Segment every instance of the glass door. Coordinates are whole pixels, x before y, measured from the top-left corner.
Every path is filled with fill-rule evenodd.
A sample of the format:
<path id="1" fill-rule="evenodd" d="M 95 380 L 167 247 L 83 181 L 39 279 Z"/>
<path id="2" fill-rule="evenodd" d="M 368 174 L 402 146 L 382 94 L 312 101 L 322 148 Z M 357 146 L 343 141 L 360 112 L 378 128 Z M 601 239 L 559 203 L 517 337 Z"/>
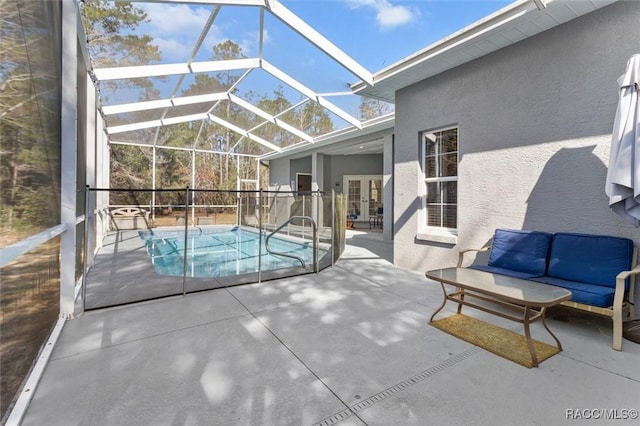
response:
<path id="1" fill-rule="evenodd" d="M 383 192 L 382 187 L 382 176 L 376 175 L 344 175 L 344 187 L 347 197 L 347 215 L 351 216 L 354 221 L 366 221 L 376 216 L 378 209 L 382 207 L 383 198 L 382 197 Z"/>
<path id="2" fill-rule="evenodd" d="M 363 212 L 363 204 L 364 200 L 362 197 L 362 189 L 361 180 L 356 178 L 352 178 L 345 176 L 345 187 L 347 191 L 347 214 L 350 215 L 353 220 L 359 220 Z"/>

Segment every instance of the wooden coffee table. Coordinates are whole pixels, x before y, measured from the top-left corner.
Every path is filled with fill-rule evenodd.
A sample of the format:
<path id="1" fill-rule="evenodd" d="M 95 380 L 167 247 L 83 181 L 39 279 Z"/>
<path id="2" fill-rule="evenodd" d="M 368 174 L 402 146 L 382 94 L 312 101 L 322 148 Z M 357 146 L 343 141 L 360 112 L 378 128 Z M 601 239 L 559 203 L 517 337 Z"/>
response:
<path id="1" fill-rule="evenodd" d="M 496 315 L 523 324 L 524 333 L 534 367 L 538 366 L 536 352 L 531 338 L 529 324 L 541 319 L 544 327 L 556 342 L 558 349 L 562 350 L 561 344 L 557 337 L 550 331 L 545 321 L 545 313 L 547 308 L 557 305 L 571 298 L 571 292 L 562 288 L 512 277 L 466 268 L 444 268 L 425 272 L 425 277 L 440 283 L 444 294 L 444 299 L 442 304 L 430 318 L 430 323 L 444 307 L 449 300 L 453 301 L 458 304 L 457 312 L 461 313 L 463 305 Z M 479 305 L 471 300 L 480 300 L 512 309 L 522 315 L 512 314 L 497 310 L 490 305 Z M 454 286 L 455 290 L 448 293 L 445 284 Z"/>

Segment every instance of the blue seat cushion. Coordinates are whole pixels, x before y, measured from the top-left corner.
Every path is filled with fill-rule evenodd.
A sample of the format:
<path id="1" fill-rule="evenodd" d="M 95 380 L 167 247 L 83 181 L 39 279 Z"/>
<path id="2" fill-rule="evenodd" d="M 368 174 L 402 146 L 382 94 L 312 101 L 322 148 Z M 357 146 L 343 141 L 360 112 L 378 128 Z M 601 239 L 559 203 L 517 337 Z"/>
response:
<path id="1" fill-rule="evenodd" d="M 564 288 L 572 292 L 572 301 L 589 305 L 607 308 L 612 306 L 614 297 L 615 289 L 607 286 L 589 284 L 582 282 L 571 281 L 547 276 L 534 278 L 533 277 L 532 281 L 543 283 Z"/>
<path id="2" fill-rule="evenodd" d="M 492 266 L 484 265 L 472 265 L 468 268 L 487 272 L 509 276 L 522 279 L 529 279 L 541 276 L 539 275 L 533 274 L 526 272 L 522 272 L 509 269 Z"/>
<path id="3" fill-rule="evenodd" d="M 533 276 L 541 276 L 545 273 L 549 247 L 551 242 L 552 234 L 538 231 L 514 230 L 496 229 L 493 240 L 488 263 L 489 266 L 530 274 Z"/>
<path id="4" fill-rule="evenodd" d="M 615 288 L 617 275 L 622 271 L 630 270 L 633 250 L 633 241 L 627 238 L 569 233 L 556 233 L 553 237 L 549 257 L 549 263 L 546 275 L 560 279 Z"/>

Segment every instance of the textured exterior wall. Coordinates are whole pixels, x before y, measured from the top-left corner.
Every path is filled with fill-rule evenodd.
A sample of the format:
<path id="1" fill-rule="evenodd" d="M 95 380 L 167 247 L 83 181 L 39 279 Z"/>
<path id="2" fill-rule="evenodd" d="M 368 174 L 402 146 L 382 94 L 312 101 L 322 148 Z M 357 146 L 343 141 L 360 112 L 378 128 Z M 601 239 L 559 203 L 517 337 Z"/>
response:
<path id="1" fill-rule="evenodd" d="M 281 186 L 281 191 L 291 191 L 290 178 L 290 162 L 288 158 L 282 158 L 280 159 L 271 160 L 269 166 L 269 185 L 273 190 L 279 183 Z M 295 172 L 294 175 L 295 178 Z"/>
<path id="2" fill-rule="evenodd" d="M 323 190 L 329 192 L 333 189 L 337 193 L 342 193 L 343 175 L 383 175 L 383 154 L 366 154 L 364 155 L 348 155 L 324 156 L 323 165 Z M 312 156 L 307 156 L 295 159 L 285 158 L 275 159 L 270 161 L 270 184 L 273 188 L 279 182 L 282 190 L 289 189 L 291 181 L 296 179 L 296 173 L 312 173 Z"/>
<path id="3" fill-rule="evenodd" d="M 336 193 L 343 193 L 343 175 L 383 175 L 383 154 L 365 154 L 363 155 L 347 155 L 325 156 L 325 190 L 334 189 Z"/>
<path id="4" fill-rule="evenodd" d="M 290 173 L 289 180 L 296 182 L 296 173 L 312 174 L 312 157 L 310 156 L 301 158 L 295 159 L 290 160 Z M 295 191 L 298 188 L 294 188 Z"/>
<path id="5" fill-rule="evenodd" d="M 618 96 L 616 80 L 624 71 L 627 60 L 633 53 L 640 53 L 640 2 L 625 1 L 612 5 L 469 63 L 404 89 L 396 94 L 396 123 L 394 187 L 394 260 L 397 265 L 421 271 L 455 265 L 458 249 L 481 246 L 488 242 L 496 227 L 607 234 L 630 237 L 640 244 L 640 230 L 631 227 L 609 210 L 604 188 L 610 145 L 610 139 Z M 458 232 L 457 244 L 444 244 L 417 240 L 419 197 L 422 175 L 418 152 L 420 131 L 450 126 L 459 126 Z"/>

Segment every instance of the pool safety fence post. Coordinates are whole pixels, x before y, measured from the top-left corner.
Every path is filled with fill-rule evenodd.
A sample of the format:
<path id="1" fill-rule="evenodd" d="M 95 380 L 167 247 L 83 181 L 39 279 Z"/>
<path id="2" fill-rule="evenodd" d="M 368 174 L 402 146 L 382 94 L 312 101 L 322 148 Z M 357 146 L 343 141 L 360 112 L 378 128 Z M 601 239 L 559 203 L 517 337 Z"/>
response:
<path id="1" fill-rule="evenodd" d="M 333 188 L 331 191 L 331 236 L 330 241 L 331 265 L 334 266 L 335 262 L 334 258 L 335 242 L 336 229 L 335 224 L 336 209 L 335 208 L 335 191 Z"/>
<path id="2" fill-rule="evenodd" d="M 182 290 L 183 296 L 186 295 L 186 284 L 187 262 L 187 258 L 188 236 L 188 229 L 189 203 L 190 189 L 188 185 L 186 188 L 185 211 L 185 220 L 184 227 L 185 225 L 184 242 L 183 267 L 183 277 Z"/>
<path id="3" fill-rule="evenodd" d="M 88 222 L 90 206 L 90 186 L 86 184 L 85 191 L 85 200 L 84 223 L 84 237 L 83 270 L 80 293 L 81 297 L 81 310 L 78 314 L 84 313 L 85 309 L 86 283 L 86 276 L 88 272 L 88 233 L 89 231 Z"/>
<path id="4" fill-rule="evenodd" d="M 241 213 L 242 207 L 242 197 L 240 192 L 236 191 L 236 204 L 237 214 L 236 225 L 238 225 L 238 226 L 242 224 L 241 219 L 242 211 Z"/>
<path id="5" fill-rule="evenodd" d="M 258 199 L 258 237 L 259 235 L 258 242 L 258 283 L 261 283 L 262 273 L 261 263 L 262 255 L 262 201 L 263 191 L 264 190 L 260 189 Z"/>
<path id="6" fill-rule="evenodd" d="M 322 200 L 321 197 L 321 192 L 318 190 L 315 194 L 315 203 L 316 209 L 315 214 L 317 227 L 313 237 L 314 237 L 313 246 L 314 270 L 315 274 L 319 272 L 318 258 L 319 250 L 320 230 L 322 225 L 321 221 L 320 208 Z"/>

